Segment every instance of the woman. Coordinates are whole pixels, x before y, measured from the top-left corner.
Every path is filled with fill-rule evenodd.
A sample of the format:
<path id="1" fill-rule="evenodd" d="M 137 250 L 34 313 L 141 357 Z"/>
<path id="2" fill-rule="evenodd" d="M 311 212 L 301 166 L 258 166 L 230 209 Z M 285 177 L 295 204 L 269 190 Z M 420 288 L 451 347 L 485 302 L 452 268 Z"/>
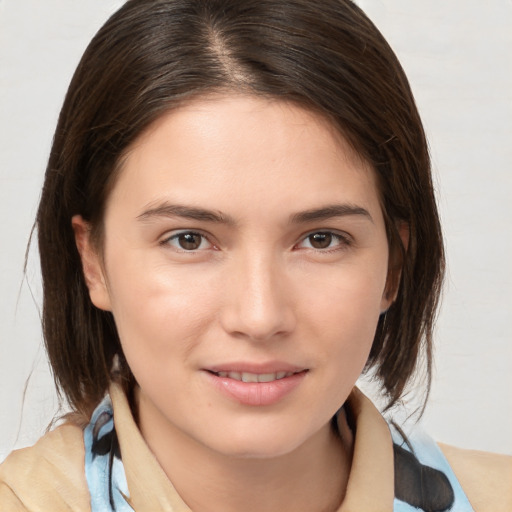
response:
<path id="1" fill-rule="evenodd" d="M 150 510 L 492 510 L 507 509 L 507 459 L 485 456 L 467 472 L 464 454 L 445 447 L 446 457 L 431 439 L 389 425 L 353 385 L 362 371 L 374 371 L 391 406 L 399 400 L 423 350 L 430 373 L 432 328 L 443 272 L 443 248 L 424 133 L 405 75 L 387 43 L 363 13 L 349 1 L 184 1 L 131 0 L 110 19 L 89 45 L 72 81 L 58 123 L 37 218 L 44 289 L 43 324 L 47 349 L 57 383 L 75 412 L 68 422 L 43 438 L 34 448 L 13 453 L 0 468 L 0 502 L 5 509 Z"/>

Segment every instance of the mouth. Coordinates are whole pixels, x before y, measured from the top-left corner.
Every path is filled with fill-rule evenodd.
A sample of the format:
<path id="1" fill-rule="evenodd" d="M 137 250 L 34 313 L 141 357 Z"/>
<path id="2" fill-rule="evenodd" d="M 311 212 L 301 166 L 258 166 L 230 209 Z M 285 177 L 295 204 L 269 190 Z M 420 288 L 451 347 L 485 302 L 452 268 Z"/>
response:
<path id="1" fill-rule="evenodd" d="M 252 365 L 230 365 L 232 368 L 220 367 L 206 369 L 205 374 L 209 383 L 223 395 L 242 404 L 250 406 L 268 406 L 280 402 L 302 385 L 309 370 L 278 364 L 259 368 Z"/>
<path id="2" fill-rule="evenodd" d="M 293 372 L 281 371 L 270 373 L 253 373 L 249 372 L 223 371 L 215 372 L 210 370 L 209 372 L 218 377 L 231 379 L 246 383 L 267 383 L 291 377 L 296 374 L 301 373 L 306 370 Z"/>

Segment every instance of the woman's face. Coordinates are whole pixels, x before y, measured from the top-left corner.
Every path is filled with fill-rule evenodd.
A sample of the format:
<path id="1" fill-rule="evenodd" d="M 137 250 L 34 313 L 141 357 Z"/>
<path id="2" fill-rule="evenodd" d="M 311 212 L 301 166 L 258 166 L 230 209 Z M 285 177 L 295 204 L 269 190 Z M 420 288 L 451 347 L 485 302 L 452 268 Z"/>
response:
<path id="1" fill-rule="evenodd" d="M 246 96 L 218 96 L 191 103 L 162 117 L 131 148 L 106 207 L 103 259 L 85 254 L 93 251 L 85 240 L 84 264 L 94 304 L 113 313 L 125 355 L 140 387 L 139 415 L 142 422 L 224 454 L 249 457 L 271 457 L 293 451 L 323 429 L 348 396 L 367 359 L 380 313 L 390 305 L 386 292 L 388 245 L 374 174 L 323 118 L 288 103 Z M 75 218 L 75 230 L 80 233 L 81 219 Z"/>

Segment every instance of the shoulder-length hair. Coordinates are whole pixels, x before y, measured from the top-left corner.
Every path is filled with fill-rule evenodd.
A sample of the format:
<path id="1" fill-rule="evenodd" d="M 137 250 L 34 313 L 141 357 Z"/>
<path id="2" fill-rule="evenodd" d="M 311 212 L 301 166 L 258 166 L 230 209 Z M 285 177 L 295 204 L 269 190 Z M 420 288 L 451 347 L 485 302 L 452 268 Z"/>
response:
<path id="1" fill-rule="evenodd" d="M 377 176 L 390 249 L 390 279 L 396 292 L 396 300 L 379 321 L 367 366 L 380 381 L 391 405 L 398 400 L 417 366 L 420 355 L 424 352 L 429 386 L 432 354 L 432 332 L 444 267 L 443 243 L 431 176 L 429 153 L 423 127 L 404 71 L 385 39 L 360 9 L 349 0 L 130 0 L 106 22 L 88 46 L 71 81 L 56 129 L 36 221 L 44 290 L 43 328 L 46 347 L 57 385 L 75 411 L 88 416 L 108 388 L 114 354 L 120 354 L 122 375 L 127 386 L 133 385 L 133 377 L 125 362 L 112 314 L 95 308 L 90 301 L 71 225 L 71 216 L 79 214 L 92 225 L 93 238 L 101 251 L 103 213 L 127 149 L 158 117 L 197 96 L 217 91 L 235 91 L 294 102 L 326 117 L 373 168 Z M 406 223 L 410 239 L 405 250 L 398 228 Z"/>

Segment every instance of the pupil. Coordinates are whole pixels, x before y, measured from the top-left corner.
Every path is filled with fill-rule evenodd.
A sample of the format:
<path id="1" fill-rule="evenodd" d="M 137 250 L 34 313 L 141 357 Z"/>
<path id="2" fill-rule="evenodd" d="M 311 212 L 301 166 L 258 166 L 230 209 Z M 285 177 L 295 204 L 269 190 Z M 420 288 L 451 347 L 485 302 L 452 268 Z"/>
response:
<path id="1" fill-rule="evenodd" d="M 329 247 L 332 241 L 332 235 L 328 233 L 317 233 L 310 236 L 310 242 L 312 246 L 313 247 L 317 249 L 321 249 Z"/>
<path id="2" fill-rule="evenodd" d="M 195 250 L 200 246 L 201 242 L 201 236 L 197 234 L 191 233 L 186 233 L 179 236 L 179 243 L 180 247 L 186 250 Z"/>

